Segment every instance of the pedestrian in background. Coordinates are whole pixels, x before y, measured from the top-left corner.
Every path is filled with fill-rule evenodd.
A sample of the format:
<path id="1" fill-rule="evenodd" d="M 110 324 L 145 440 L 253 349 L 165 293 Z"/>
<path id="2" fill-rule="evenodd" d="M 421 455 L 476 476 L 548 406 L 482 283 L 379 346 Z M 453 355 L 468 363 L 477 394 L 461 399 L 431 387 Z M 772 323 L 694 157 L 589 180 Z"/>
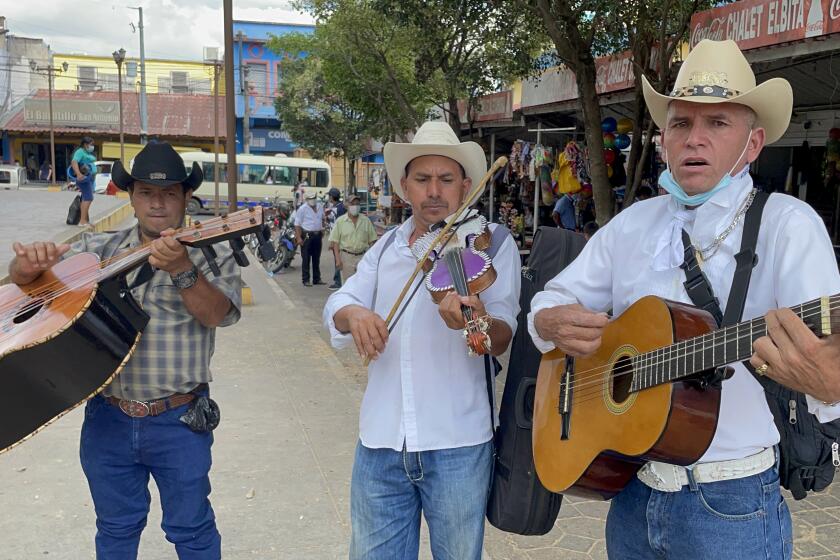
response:
<path id="1" fill-rule="evenodd" d="M 329 286 L 329 290 L 336 290 L 342 287 L 342 277 L 344 282 L 355 273 L 359 262 L 367 249 L 377 241 L 378 237 L 371 221 L 366 215 L 361 214 L 360 198 L 357 194 L 349 199 L 349 205 L 345 214 L 338 218 L 329 236 L 330 248 L 335 256 L 336 270 L 336 276 L 333 284 Z"/>
<path id="2" fill-rule="evenodd" d="M 295 221 L 296 241 L 301 248 L 302 256 L 302 281 L 305 286 L 320 285 L 325 283 L 321 281 L 320 265 L 320 259 L 322 247 L 322 240 L 325 218 L 324 206 L 318 203 L 315 191 L 311 191 L 305 195 L 306 202 L 297 209 Z M 310 262 L 311 264 L 311 282 L 310 279 Z"/>
<path id="3" fill-rule="evenodd" d="M 81 198 L 81 217 L 78 225 L 83 227 L 89 225 L 89 210 L 93 200 L 94 186 L 94 180 L 96 172 L 94 149 L 94 140 L 91 136 L 86 136 L 81 139 L 80 145 L 75 151 L 72 157 L 71 166 Z"/>

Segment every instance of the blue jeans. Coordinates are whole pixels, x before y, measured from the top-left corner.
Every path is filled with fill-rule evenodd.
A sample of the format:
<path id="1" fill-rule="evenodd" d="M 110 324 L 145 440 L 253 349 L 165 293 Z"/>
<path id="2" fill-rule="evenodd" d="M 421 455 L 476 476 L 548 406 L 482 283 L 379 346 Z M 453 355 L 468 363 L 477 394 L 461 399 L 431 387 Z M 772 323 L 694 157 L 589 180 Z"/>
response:
<path id="1" fill-rule="evenodd" d="M 97 395 L 87 403 L 81 434 L 80 459 L 92 496 L 97 519 L 96 550 L 98 560 L 123 559 L 136 559 L 140 537 L 146 523 L 150 505 L 149 476 L 153 477 L 159 490 L 162 510 L 162 527 L 168 540 L 174 544 L 179 560 L 212 560 L 221 558 L 221 538 L 216 528 L 214 513 L 209 501 L 212 433 L 196 433 L 179 420 L 190 405 L 184 405 L 155 416 L 140 418 L 130 417 Z"/>
<path id="2" fill-rule="evenodd" d="M 778 470 L 774 467 L 758 474 L 740 479 L 698 484 L 692 481 L 679 492 L 662 492 L 650 488 L 636 478 L 612 500 L 607 520 L 606 533 L 607 552 L 610 559 L 631 560 L 651 559 L 674 560 L 736 559 L 741 560 L 787 560 L 792 558 L 793 544 L 791 515 L 780 493 Z"/>
<path id="3" fill-rule="evenodd" d="M 390 449 L 370 449 L 357 444 L 351 484 L 351 529 L 350 560 L 403 560 L 418 558 L 421 510 L 428 524 L 433 557 L 437 560 L 481 560 L 485 513 L 491 478 L 493 447 L 492 441 L 479 445 L 459 448 L 417 452 L 397 451 Z"/>

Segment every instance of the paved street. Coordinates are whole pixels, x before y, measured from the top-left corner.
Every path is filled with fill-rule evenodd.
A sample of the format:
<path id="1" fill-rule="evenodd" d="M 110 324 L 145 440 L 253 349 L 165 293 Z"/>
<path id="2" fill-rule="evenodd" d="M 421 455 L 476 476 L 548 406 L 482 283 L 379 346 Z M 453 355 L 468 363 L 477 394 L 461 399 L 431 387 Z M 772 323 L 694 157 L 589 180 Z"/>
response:
<path id="1" fill-rule="evenodd" d="M 216 434 L 212 480 L 214 489 L 212 497 L 223 539 L 224 558 L 305 560 L 346 558 L 349 529 L 349 478 L 357 432 L 357 414 L 366 375 L 353 351 L 333 352 L 320 325 L 320 311 L 329 292 L 325 286 L 303 288 L 298 268 L 270 279 L 258 266 L 250 266 L 242 274 L 253 290 L 255 305 L 247 307 L 238 325 L 218 331 L 212 390 L 222 409 L 222 423 Z M 78 463 L 78 440 L 83 411 L 78 409 L 0 459 L 0 560 L 27 560 L 35 558 L 70 560 L 93 558 L 94 515 L 85 480 Z M 488 527 L 485 558 L 520 560 L 605 558 L 602 536 L 607 503 L 566 500 L 554 530 L 544 537 L 511 536 Z M 840 558 L 840 484 L 830 492 L 792 505 L 796 527 L 797 558 Z M 152 512 L 142 540 L 140 558 L 147 560 L 172 559 L 175 554 L 160 530 L 159 504 L 153 490 Z M 323 255 L 324 280 L 331 279 L 332 263 Z M 431 558 L 424 538 L 422 558 Z"/>

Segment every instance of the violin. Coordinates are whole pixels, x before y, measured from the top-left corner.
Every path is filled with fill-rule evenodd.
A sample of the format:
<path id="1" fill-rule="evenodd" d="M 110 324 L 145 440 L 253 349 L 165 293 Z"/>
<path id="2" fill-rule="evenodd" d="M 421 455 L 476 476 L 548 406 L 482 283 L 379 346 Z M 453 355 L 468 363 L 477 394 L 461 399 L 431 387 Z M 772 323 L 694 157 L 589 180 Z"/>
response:
<path id="1" fill-rule="evenodd" d="M 439 241 L 436 229 L 417 239 L 411 249 L 418 261 L 423 259 L 424 283 L 434 302 L 439 304 L 447 294 L 454 292 L 461 296 L 476 295 L 490 287 L 498 276 L 491 259 L 485 251 L 490 247 L 491 233 L 486 219 L 475 210 L 470 210 L 455 219 L 450 236 Z M 461 304 L 461 309 L 465 322 L 463 333 L 471 356 L 487 354 L 491 351 L 491 341 L 488 333 L 491 321 L 488 316 L 476 316 L 472 308 Z"/>

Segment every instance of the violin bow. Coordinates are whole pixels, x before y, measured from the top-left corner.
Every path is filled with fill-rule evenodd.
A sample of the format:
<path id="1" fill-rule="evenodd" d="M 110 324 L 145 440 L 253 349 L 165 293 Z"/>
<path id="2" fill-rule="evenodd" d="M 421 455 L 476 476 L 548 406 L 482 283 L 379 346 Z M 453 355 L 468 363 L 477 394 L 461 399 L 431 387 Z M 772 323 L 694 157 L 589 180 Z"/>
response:
<path id="1" fill-rule="evenodd" d="M 390 333 L 390 324 L 417 275 L 422 269 L 425 262 L 431 253 L 450 230 L 456 222 L 455 218 L 442 228 L 430 244 L 424 255 L 419 260 L 413 272 L 405 284 L 401 292 L 391 308 L 385 322 L 389 327 Z M 496 173 L 507 165 L 508 161 L 507 157 L 501 155 L 493 164 L 479 183 L 472 188 L 459 208 L 452 215 L 459 216 L 468 208 L 474 204 L 482 193 L 487 183 L 493 178 Z M 370 357 L 366 357 L 364 361 L 363 365 L 367 366 L 370 361 Z"/>

